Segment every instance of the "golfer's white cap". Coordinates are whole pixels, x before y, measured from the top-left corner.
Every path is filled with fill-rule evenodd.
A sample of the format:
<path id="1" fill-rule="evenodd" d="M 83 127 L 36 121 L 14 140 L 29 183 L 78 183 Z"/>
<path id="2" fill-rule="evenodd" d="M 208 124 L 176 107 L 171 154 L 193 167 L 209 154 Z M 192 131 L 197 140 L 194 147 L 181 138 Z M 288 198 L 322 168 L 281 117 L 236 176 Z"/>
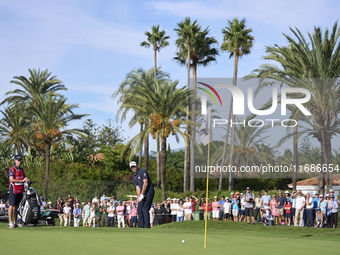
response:
<path id="1" fill-rule="evenodd" d="M 131 161 L 129 164 L 130 168 L 134 166 L 138 166 L 137 165 L 135 161 Z"/>

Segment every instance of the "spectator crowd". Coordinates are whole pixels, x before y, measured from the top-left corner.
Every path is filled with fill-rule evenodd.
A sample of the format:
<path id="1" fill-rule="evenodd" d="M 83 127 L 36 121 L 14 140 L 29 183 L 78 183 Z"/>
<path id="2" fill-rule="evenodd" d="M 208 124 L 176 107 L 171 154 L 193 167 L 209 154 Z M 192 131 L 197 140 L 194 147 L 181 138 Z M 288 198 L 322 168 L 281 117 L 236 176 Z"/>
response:
<path id="1" fill-rule="evenodd" d="M 220 201 L 216 195 L 212 201 L 208 198 L 207 202 L 203 196 L 200 200 L 194 196 L 188 197 L 184 199 L 169 198 L 165 201 L 157 203 L 153 203 L 150 210 L 150 219 L 151 227 L 167 223 L 192 220 L 203 220 L 206 216 L 208 220 L 218 220 L 242 222 L 250 224 L 261 223 L 265 225 L 279 225 L 326 228 L 337 228 L 339 199 L 334 194 L 333 189 L 325 196 L 316 194 L 313 198 L 308 193 L 303 195 L 301 191 L 288 192 L 278 191 L 278 195 L 269 195 L 266 189 L 262 195 L 259 191 L 256 198 L 253 192 L 247 187 L 246 192 L 242 193 L 238 192 L 230 194 L 230 198 L 222 195 Z M 47 203 L 41 197 L 41 212 L 51 211 L 58 215 L 60 222 L 60 226 L 70 226 L 73 220 L 73 227 L 78 227 L 81 220 L 84 227 L 115 227 L 115 221 L 119 229 L 127 227 L 136 228 L 138 222 L 137 209 L 138 205 L 135 196 L 131 196 L 129 200 L 124 201 L 116 200 L 114 196 L 108 197 L 103 193 L 102 197 L 95 196 L 93 199 L 86 202 L 80 202 L 78 197 L 73 198 L 70 193 L 65 201 L 60 196 L 53 207 L 52 202 Z M 0 202 L 0 210 L 5 214 L 8 209 L 8 202 L 6 205 L 2 199 Z"/>

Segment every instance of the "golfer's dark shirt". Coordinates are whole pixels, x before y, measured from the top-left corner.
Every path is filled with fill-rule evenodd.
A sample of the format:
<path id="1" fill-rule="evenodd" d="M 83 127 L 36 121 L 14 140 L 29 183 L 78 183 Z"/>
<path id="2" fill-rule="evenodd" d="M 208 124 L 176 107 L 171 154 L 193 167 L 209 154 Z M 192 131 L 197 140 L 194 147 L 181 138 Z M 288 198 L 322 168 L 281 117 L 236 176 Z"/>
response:
<path id="1" fill-rule="evenodd" d="M 147 188 L 145 192 L 146 194 L 149 190 L 153 190 L 154 188 L 150 178 L 146 170 L 142 169 L 138 169 L 137 173 L 133 176 L 133 181 L 135 185 L 135 186 L 139 186 L 139 187 L 141 191 L 143 190 L 143 186 L 144 184 L 143 180 L 146 179 L 148 180 L 148 183 Z"/>

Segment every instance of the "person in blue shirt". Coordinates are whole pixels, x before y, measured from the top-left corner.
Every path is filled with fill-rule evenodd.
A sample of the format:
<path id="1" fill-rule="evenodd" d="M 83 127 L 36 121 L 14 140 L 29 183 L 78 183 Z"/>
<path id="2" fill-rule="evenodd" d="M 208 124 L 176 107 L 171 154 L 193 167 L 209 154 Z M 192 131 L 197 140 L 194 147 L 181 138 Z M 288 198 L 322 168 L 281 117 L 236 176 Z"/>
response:
<path id="1" fill-rule="evenodd" d="M 133 180 L 136 188 L 137 198 L 138 207 L 137 208 L 138 220 L 139 228 L 150 228 L 150 218 L 149 213 L 152 203 L 154 195 L 154 188 L 150 178 L 146 170 L 138 168 L 136 163 L 137 162 L 133 161 L 128 164 L 134 173 Z"/>
<path id="2" fill-rule="evenodd" d="M 234 195 L 233 199 L 232 197 L 232 209 L 234 220 L 234 221 L 238 221 L 239 204 L 239 199 L 238 201 L 237 195 Z"/>
<path id="3" fill-rule="evenodd" d="M 47 206 L 45 205 L 47 205 L 46 202 L 47 201 L 44 201 L 43 197 L 40 198 L 41 202 L 40 212 L 41 210 L 41 212 L 45 212 Z"/>
<path id="4" fill-rule="evenodd" d="M 219 205 L 221 205 L 221 207 L 219 207 L 219 220 L 223 220 L 224 211 L 224 207 L 223 207 L 226 201 L 225 198 L 224 194 L 223 196 L 222 194 L 221 199 L 219 202 Z"/>
<path id="5" fill-rule="evenodd" d="M 270 206 L 270 202 L 271 198 L 269 194 L 268 196 L 268 190 L 267 189 L 263 191 L 266 192 L 264 193 L 266 194 L 261 197 L 262 203 L 263 205 Z"/>

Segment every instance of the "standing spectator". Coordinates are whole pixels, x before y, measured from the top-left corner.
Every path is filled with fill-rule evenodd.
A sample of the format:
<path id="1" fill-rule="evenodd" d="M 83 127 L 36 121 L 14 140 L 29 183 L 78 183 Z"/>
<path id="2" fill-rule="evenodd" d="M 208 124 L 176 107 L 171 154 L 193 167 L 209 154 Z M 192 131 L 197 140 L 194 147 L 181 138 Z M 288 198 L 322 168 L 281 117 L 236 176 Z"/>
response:
<path id="1" fill-rule="evenodd" d="M 211 205 L 210 200 L 209 197 L 207 202 L 208 203 L 204 202 L 201 208 L 204 212 L 204 220 L 207 217 L 208 220 L 211 220 L 211 216 L 212 204 Z M 206 210 L 207 207 L 207 212 Z"/>
<path id="2" fill-rule="evenodd" d="M 6 205 L 3 200 L 2 198 L 0 201 L 0 213 L 1 215 L 5 215 L 6 214 L 5 211 L 6 213 L 5 207 L 6 209 Z"/>
<path id="3" fill-rule="evenodd" d="M 100 201 L 97 194 L 96 194 L 94 198 L 92 200 L 92 204 L 98 203 L 99 205 Z"/>
<path id="4" fill-rule="evenodd" d="M 59 219 L 60 221 L 60 226 L 64 225 L 63 224 L 64 219 L 64 215 L 63 206 L 61 204 L 60 199 L 58 199 L 55 208 L 57 210 Z"/>
<path id="5" fill-rule="evenodd" d="M 131 226 L 129 227 L 134 228 L 132 227 L 136 228 L 137 220 L 137 204 L 138 203 L 134 202 L 130 212 L 131 218 Z"/>
<path id="6" fill-rule="evenodd" d="M 124 227 L 125 229 L 124 209 L 125 209 L 123 205 L 122 206 L 121 201 L 118 201 L 118 204 L 116 208 L 117 215 L 118 227 L 119 228 L 121 228 L 121 224 L 123 229 Z"/>
<path id="7" fill-rule="evenodd" d="M 150 226 L 153 227 L 154 225 L 155 211 L 156 203 L 154 203 L 151 207 L 149 211 L 150 221 Z"/>
<path id="8" fill-rule="evenodd" d="M 275 217 L 276 226 L 278 223 L 278 219 L 277 208 L 277 204 L 276 195 L 273 195 L 273 197 L 271 201 L 270 202 L 271 215 L 272 215 L 274 219 Z"/>
<path id="9" fill-rule="evenodd" d="M 320 198 L 318 193 L 316 193 L 314 198 L 313 199 L 313 222 L 314 222 L 316 214 L 317 207 L 318 208 L 319 208 L 318 206 Z"/>
<path id="10" fill-rule="evenodd" d="M 234 194 L 235 193 L 231 192 L 231 197 L 229 199 L 229 203 L 231 203 L 231 207 L 232 205 Z M 231 208 L 230 214 L 231 215 L 229 215 L 231 220 L 233 221 L 234 220 L 233 215 L 233 211 Z"/>
<path id="11" fill-rule="evenodd" d="M 107 211 L 108 213 L 108 227 L 114 227 L 114 216 L 115 208 L 113 204 L 113 201 L 110 201 L 110 205 Z"/>
<path id="12" fill-rule="evenodd" d="M 335 201 L 335 197 L 334 195 L 330 195 L 330 201 L 328 205 L 328 208 L 331 209 L 331 227 L 333 228 L 337 228 L 338 211 L 338 203 L 336 199 Z"/>
<path id="13" fill-rule="evenodd" d="M 171 222 L 170 214 L 171 210 L 170 208 L 171 204 L 171 200 L 172 199 L 168 198 L 164 205 L 164 209 L 166 210 L 164 217 L 164 222 L 167 223 Z"/>
<path id="14" fill-rule="evenodd" d="M 291 224 L 291 217 L 292 219 L 291 210 L 292 207 L 290 199 L 288 199 L 286 205 L 284 209 L 285 209 L 285 217 L 286 223 L 289 227 Z"/>
<path id="15" fill-rule="evenodd" d="M 200 213 L 199 211 L 200 215 L 200 220 L 203 220 L 204 219 L 203 215 L 204 211 L 203 209 L 203 205 L 205 202 L 205 201 L 204 197 L 201 197 L 201 200 L 199 204 L 199 209 Z"/>
<path id="16" fill-rule="evenodd" d="M 322 228 L 323 226 L 323 220 L 324 218 L 323 213 L 322 213 L 320 208 L 317 208 L 316 211 L 316 217 L 315 215 L 316 223 L 315 228 Z"/>
<path id="17" fill-rule="evenodd" d="M 302 227 L 303 219 L 304 210 L 305 204 L 305 199 L 300 189 L 296 198 L 296 207 L 295 218 L 294 222 L 295 226 L 298 226 L 298 217 L 300 214 L 300 222 L 299 226 Z"/>
<path id="18" fill-rule="evenodd" d="M 40 197 L 40 205 L 41 203 L 40 210 L 41 212 L 45 212 L 46 210 L 46 205 L 47 207 L 46 201 L 44 201 L 43 197 Z"/>
<path id="19" fill-rule="evenodd" d="M 164 221 L 164 215 L 166 211 L 165 208 L 161 206 L 161 203 L 157 203 L 157 207 L 155 209 L 155 216 L 154 223 L 155 227 L 157 225 L 162 225 Z"/>
<path id="20" fill-rule="evenodd" d="M 320 198 L 318 204 L 318 209 L 319 207 L 322 214 L 323 214 L 323 218 L 325 219 L 326 213 L 326 207 L 327 203 L 324 199 L 323 195 L 321 193 Z"/>
<path id="21" fill-rule="evenodd" d="M 193 194 L 190 198 L 190 201 L 192 205 L 192 210 L 193 214 L 195 212 L 195 208 L 197 201 L 198 203 L 198 198 L 196 198 Z"/>
<path id="22" fill-rule="evenodd" d="M 123 204 L 125 207 L 125 218 L 127 222 L 127 226 L 129 229 L 130 225 L 130 218 L 131 220 L 130 211 L 131 209 L 130 202 L 123 202 Z"/>
<path id="23" fill-rule="evenodd" d="M 271 198 L 269 194 L 268 196 L 268 190 L 266 189 L 264 190 L 265 194 L 261 197 L 262 204 L 263 206 L 267 205 L 265 206 L 270 206 L 270 202 Z"/>
<path id="24" fill-rule="evenodd" d="M 70 226 L 70 222 L 73 218 L 73 213 L 72 215 L 73 209 L 73 205 L 74 199 L 72 198 L 70 192 L 68 195 L 68 204 L 71 209 L 69 220 L 69 224 Z"/>
<path id="25" fill-rule="evenodd" d="M 92 206 L 90 210 L 90 221 L 89 226 L 91 226 L 91 223 L 93 227 L 96 227 L 96 208 L 97 208 L 96 204 L 92 204 Z"/>
<path id="26" fill-rule="evenodd" d="M 234 212 L 232 212 L 234 220 L 235 221 L 237 222 L 238 220 L 239 207 L 239 203 L 237 199 L 237 195 L 234 195 L 232 202 L 232 211 Z"/>
<path id="27" fill-rule="evenodd" d="M 113 206 L 116 207 L 117 203 L 116 199 L 115 201 L 115 196 L 110 197 L 108 198 L 110 202 L 112 201 L 113 202 Z"/>
<path id="28" fill-rule="evenodd" d="M 97 203 L 95 208 L 96 220 L 97 227 L 101 227 L 101 223 L 102 211 L 100 204 L 101 203 Z"/>
<path id="29" fill-rule="evenodd" d="M 292 206 L 291 211 L 292 218 L 290 219 L 292 220 L 291 225 L 293 225 L 294 227 L 295 223 L 295 219 L 296 205 L 296 201 L 297 193 L 294 189 L 291 195 L 291 202 Z"/>
<path id="30" fill-rule="evenodd" d="M 230 214 L 231 210 L 231 204 L 228 199 L 228 198 L 224 201 L 226 201 L 223 206 L 224 217 L 224 221 L 229 221 Z"/>
<path id="31" fill-rule="evenodd" d="M 64 226 L 70 226 L 70 222 L 71 210 L 71 206 L 70 208 L 68 202 L 65 202 L 65 205 L 63 210 L 64 214 Z"/>
<path id="32" fill-rule="evenodd" d="M 91 201 L 88 201 L 87 205 L 84 206 L 84 214 L 83 223 L 83 227 L 88 226 L 92 225 L 91 224 L 90 220 L 91 212 Z"/>
<path id="33" fill-rule="evenodd" d="M 339 204 L 339 200 L 337 196 L 335 196 L 334 191 L 333 189 L 330 189 L 329 194 L 330 196 L 334 196 L 334 201 Z"/>
<path id="34" fill-rule="evenodd" d="M 76 197 L 73 202 L 73 208 L 75 208 L 77 203 L 81 204 L 81 202 L 80 202 L 78 197 Z"/>
<path id="35" fill-rule="evenodd" d="M 176 221 L 179 222 L 179 221 L 183 221 L 184 217 L 183 199 L 180 199 L 179 201 L 177 213 L 177 217 Z M 157 211 L 155 210 L 156 218 L 157 216 Z"/>
<path id="36" fill-rule="evenodd" d="M 73 210 L 74 220 L 74 227 L 79 227 L 80 218 L 81 214 L 81 208 L 79 207 L 80 205 L 81 204 L 77 203 L 76 202 L 75 207 Z"/>
<path id="37" fill-rule="evenodd" d="M 101 227 L 107 227 L 108 222 L 108 218 L 107 205 L 105 202 L 102 207 L 101 205 L 101 214 L 102 212 L 101 219 Z"/>
<path id="38" fill-rule="evenodd" d="M 221 199 L 219 202 L 220 207 L 219 208 L 219 220 L 223 220 L 224 212 L 224 205 L 226 201 L 225 198 L 224 194 L 223 196 L 222 194 Z"/>
<path id="39" fill-rule="evenodd" d="M 219 219 L 219 209 L 220 205 L 217 197 L 216 195 L 214 198 L 214 201 L 212 202 L 213 218 L 214 221 Z"/>
<path id="40" fill-rule="evenodd" d="M 250 218 L 251 216 L 252 224 L 255 224 L 254 215 L 254 198 L 255 200 L 254 194 L 250 192 L 250 188 L 248 186 L 246 189 L 246 193 L 244 197 L 245 205 L 245 216 L 247 217 L 247 221 L 249 225 L 250 223 Z"/>
<path id="41" fill-rule="evenodd" d="M 105 191 L 100 199 L 100 202 L 106 201 L 104 200 L 109 198 L 108 197 L 107 198 Z"/>
<path id="42" fill-rule="evenodd" d="M 277 212 L 279 220 L 279 223 L 280 225 L 283 224 L 284 220 L 284 208 L 286 204 L 286 199 L 283 195 L 283 194 L 281 190 L 279 190 L 279 196 L 277 198 Z"/>
<path id="43" fill-rule="evenodd" d="M 171 211 L 172 222 L 176 222 L 177 214 L 179 208 L 178 204 L 178 200 L 175 198 L 174 197 L 173 202 L 170 207 Z"/>
<path id="44" fill-rule="evenodd" d="M 240 195 L 240 205 L 239 203 L 240 209 L 240 217 L 239 221 L 242 222 L 245 220 L 245 202 L 244 195 L 242 192 Z"/>
<path id="45" fill-rule="evenodd" d="M 261 192 L 258 192 L 257 197 L 256 199 L 255 197 L 255 223 L 259 222 L 258 221 L 258 216 L 261 217 L 260 214 L 261 206 L 262 208 Z"/>
<path id="46" fill-rule="evenodd" d="M 309 193 L 307 193 L 306 196 L 306 215 L 307 219 L 306 223 L 309 221 L 309 223 L 308 224 L 305 224 L 305 226 L 309 226 L 314 227 L 314 222 L 313 218 L 314 220 L 313 213 L 314 213 L 313 208 L 313 199 L 311 198 Z"/>
<path id="47" fill-rule="evenodd" d="M 186 221 L 191 220 L 192 214 L 192 204 L 189 200 L 189 196 L 188 198 L 187 196 L 185 200 L 187 201 L 183 204 L 184 214 L 184 220 Z"/>
<path id="48" fill-rule="evenodd" d="M 326 214 L 327 224 L 327 228 L 332 228 L 331 219 L 331 209 L 329 207 L 330 197 L 329 199 L 329 194 L 326 194 Z"/>

